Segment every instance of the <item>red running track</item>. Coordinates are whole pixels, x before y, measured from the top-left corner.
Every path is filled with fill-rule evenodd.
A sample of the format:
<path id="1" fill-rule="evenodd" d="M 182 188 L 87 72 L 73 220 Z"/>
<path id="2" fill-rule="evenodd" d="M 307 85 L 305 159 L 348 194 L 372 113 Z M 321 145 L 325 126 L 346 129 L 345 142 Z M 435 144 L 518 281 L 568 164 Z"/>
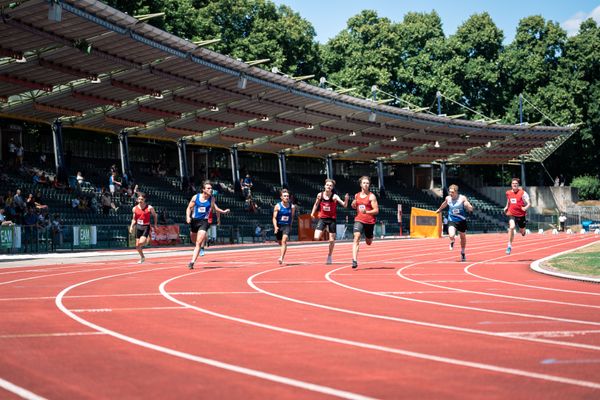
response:
<path id="1" fill-rule="evenodd" d="M 285 399 L 338 397 L 353 399 L 373 398 L 550 399 L 600 399 L 600 285 L 556 278 L 530 271 L 529 264 L 536 259 L 598 241 L 593 235 L 530 236 L 517 238 L 511 256 L 505 255 L 505 235 L 470 235 L 466 262 L 458 262 L 459 250 L 449 251 L 447 239 L 380 241 L 369 247 L 361 245 L 358 270 L 350 269 L 351 244 L 337 243 L 333 265 L 325 265 L 326 246 L 291 246 L 284 267 L 277 266 L 278 248 L 209 251 L 192 272 L 186 269 L 190 251 L 173 255 L 149 254 L 146 264 L 136 265 L 136 259 L 84 263 L 74 258 L 72 264 L 0 268 L 0 398 L 56 399 L 121 398 L 170 398 Z"/>

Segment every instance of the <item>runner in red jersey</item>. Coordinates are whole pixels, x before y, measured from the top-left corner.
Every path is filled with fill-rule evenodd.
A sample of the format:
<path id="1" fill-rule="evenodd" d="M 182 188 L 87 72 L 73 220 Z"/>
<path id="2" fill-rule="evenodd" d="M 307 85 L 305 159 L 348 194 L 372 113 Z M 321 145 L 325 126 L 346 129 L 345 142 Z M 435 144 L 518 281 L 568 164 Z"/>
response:
<path id="1" fill-rule="evenodd" d="M 137 200 L 138 204 L 132 208 L 132 218 L 128 233 L 133 234 L 135 226 L 136 242 L 136 249 L 141 257 L 137 264 L 142 264 L 145 260 L 142 248 L 148 243 L 148 239 L 150 235 L 150 217 L 154 217 L 154 229 L 156 229 L 158 218 L 156 212 L 152 206 L 146 203 L 146 194 L 139 192 Z"/>
<path id="2" fill-rule="evenodd" d="M 357 210 L 353 230 L 354 237 L 353 246 L 353 253 L 352 268 L 355 269 L 358 267 L 357 258 L 361 235 L 364 231 L 365 237 L 365 244 L 372 245 L 374 227 L 376 219 L 375 217 L 379 211 L 378 203 L 374 194 L 369 191 L 370 183 L 370 178 L 366 176 L 362 176 L 359 180 L 361 191 L 356 194 L 351 207 Z"/>
<path id="3" fill-rule="evenodd" d="M 318 219 L 317 225 L 314 234 L 314 240 L 320 240 L 324 229 L 327 228 L 329 233 L 329 250 L 326 264 L 332 264 L 332 255 L 335 243 L 336 229 L 337 205 L 338 203 L 344 207 L 348 207 L 349 194 L 345 195 L 344 201 L 336 194 L 333 191 L 336 182 L 332 179 L 326 179 L 324 191 L 318 194 L 311 212 L 311 216 Z"/>
<path id="4" fill-rule="evenodd" d="M 519 187 L 520 181 L 518 178 L 513 178 L 511 182 L 511 189 L 506 192 L 507 202 L 504 211 L 509 219 L 508 242 L 508 246 L 505 254 L 510 254 L 512 249 L 512 244 L 514 236 L 515 227 L 518 225 L 521 235 L 525 237 L 526 229 L 526 219 L 527 209 L 531 206 L 529 196 L 523 189 Z"/>

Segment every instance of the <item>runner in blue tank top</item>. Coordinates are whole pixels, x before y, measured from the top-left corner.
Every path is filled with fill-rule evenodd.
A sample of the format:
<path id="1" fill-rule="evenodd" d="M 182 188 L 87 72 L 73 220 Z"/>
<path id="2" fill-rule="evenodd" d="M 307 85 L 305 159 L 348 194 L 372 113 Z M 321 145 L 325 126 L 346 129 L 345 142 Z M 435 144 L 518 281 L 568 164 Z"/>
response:
<path id="1" fill-rule="evenodd" d="M 447 196 L 436 212 L 440 213 L 444 208 L 449 207 L 448 218 L 448 232 L 450 240 L 449 250 L 454 249 L 454 243 L 457 230 L 460 236 L 461 244 L 461 261 L 466 261 L 465 251 L 466 245 L 466 234 L 467 228 L 466 215 L 466 211 L 473 212 L 473 207 L 467 198 L 467 197 L 458 193 L 458 186 L 454 184 L 449 187 L 449 196 Z"/>
<path id="2" fill-rule="evenodd" d="M 209 225 L 209 217 L 213 209 L 220 213 L 226 214 L 231 211 L 228 209 L 222 210 L 215 204 L 215 200 L 212 196 L 212 184 L 206 180 L 203 184 L 201 193 L 194 195 L 190 201 L 186 210 L 186 221 L 190 226 L 190 233 L 191 239 L 195 246 L 191 260 L 187 267 L 192 270 L 196 260 L 200 252 L 201 247 L 205 239 Z"/>
<path id="3" fill-rule="evenodd" d="M 290 196 L 287 189 L 281 189 L 281 201 L 275 205 L 272 220 L 274 228 L 274 232 L 277 240 L 281 247 L 280 253 L 280 257 L 277 262 L 282 265 L 287 248 L 287 243 L 295 213 L 295 206 L 290 203 Z"/>

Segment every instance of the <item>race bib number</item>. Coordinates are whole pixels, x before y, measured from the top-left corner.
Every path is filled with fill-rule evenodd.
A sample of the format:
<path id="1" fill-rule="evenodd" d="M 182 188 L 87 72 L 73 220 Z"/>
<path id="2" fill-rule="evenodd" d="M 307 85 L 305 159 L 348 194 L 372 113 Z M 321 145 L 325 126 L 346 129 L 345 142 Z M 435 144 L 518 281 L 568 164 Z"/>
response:
<path id="1" fill-rule="evenodd" d="M 289 216 L 285 215 L 286 216 L 281 216 L 281 221 L 284 222 L 282 221 L 287 221 L 289 220 Z"/>
<path id="2" fill-rule="evenodd" d="M 511 198 L 510 201 L 511 204 L 515 204 L 517 203 L 517 199 L 515 198 Z"/>
<path id="3" fill-rule="evenodd" d="M 138 219 L 137 222 L 138 225 L 144 225 L 144 220 L 142 219 Z"/>
<path id="4" fill-rule="evenodd" d="M 361 206 L 360 204 L 358 208 L 360 211 L 364 211 L 366 208 L 366 206 L 361 204 Z"/>
<path id="5" fill-rule="evenodd" d="M 329 212 L 330 210 L 330 206 L 323 206 L 323 211 Z"/>
<path id="6" fill-rule="evenodd" d="M 206 211 L 206 207 L 202 206 L 198 208 L 198 212 L 201 213 L 205 213 Z"/>
<path id="7" fill-rule="evenodd" d="M 460 214 L 460 210 L 458 209 L 453 209 L 452 212 L 454 214 Z"/>

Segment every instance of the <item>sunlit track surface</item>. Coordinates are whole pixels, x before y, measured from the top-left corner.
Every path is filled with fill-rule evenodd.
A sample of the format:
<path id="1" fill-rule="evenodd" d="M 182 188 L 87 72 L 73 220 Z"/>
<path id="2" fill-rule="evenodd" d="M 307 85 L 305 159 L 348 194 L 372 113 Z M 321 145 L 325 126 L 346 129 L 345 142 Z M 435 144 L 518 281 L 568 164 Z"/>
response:
<path id="1" fill-rule="evenodd" d="M 278 248 L 207 252 L 192 272 L 186 268 L 190 253 L 149 254 L 146 264 L 137 266 L 135 257 L 82 263 L 74 258 L 63 264 L 0 269 L 0 398 L 286 398 L 471 398 L 596 398 L 600 397 L 600 285 L 554 278 L 531 271 L 528 265 L 535 260 L 598 240 L 591 235 L 531 236 L 516 239 L 511 256 L 504 255 L 506 235 L 469 235 L 467 262 L 459 262 L 459 250 L 449 251 L 447 239 L 380 241 L 369 247 L 361 244 L 358 271 L 350 268 L 351 244 L 337 243 L 333 265 L 325 265 L 326 246 L 290 246 L 284 267 L 277 264 Z"/>

